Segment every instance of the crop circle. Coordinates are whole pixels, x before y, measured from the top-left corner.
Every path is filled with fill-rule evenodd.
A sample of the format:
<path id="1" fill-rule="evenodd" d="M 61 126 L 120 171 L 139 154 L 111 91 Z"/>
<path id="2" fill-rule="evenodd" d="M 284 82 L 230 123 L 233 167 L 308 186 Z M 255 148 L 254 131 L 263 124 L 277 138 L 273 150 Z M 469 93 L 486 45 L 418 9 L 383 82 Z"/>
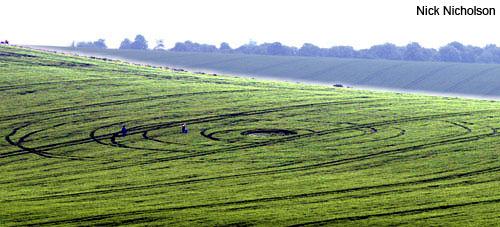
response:
<path id="1" fill-rule="evenodd" d="M 289 130 L 281 129 L 252 129 L 254 130 L 249 130 L 241 132 L 240 134 L 243 135 L 250 136 L 263 137 L 278 136 L 282 136 L 295 135 L 298 133 L 297 132 Z"/>

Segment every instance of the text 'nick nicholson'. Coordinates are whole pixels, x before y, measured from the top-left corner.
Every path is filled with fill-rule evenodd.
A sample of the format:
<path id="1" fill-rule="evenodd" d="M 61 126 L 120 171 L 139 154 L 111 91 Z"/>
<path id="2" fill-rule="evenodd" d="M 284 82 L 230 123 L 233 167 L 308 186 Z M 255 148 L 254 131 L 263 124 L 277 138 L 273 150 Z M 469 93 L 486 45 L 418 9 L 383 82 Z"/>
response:
<path id="1" fill-rule="evenodd" d="M 475 6 L 471 7 L 457 6 L 441 6 L 443 7 L 435 6 L 417 6 L 417 15 L 428 16 L 442 16 L 440 15 L 447 16 L 496 16 L 496 8 L 484 8 Z"/>

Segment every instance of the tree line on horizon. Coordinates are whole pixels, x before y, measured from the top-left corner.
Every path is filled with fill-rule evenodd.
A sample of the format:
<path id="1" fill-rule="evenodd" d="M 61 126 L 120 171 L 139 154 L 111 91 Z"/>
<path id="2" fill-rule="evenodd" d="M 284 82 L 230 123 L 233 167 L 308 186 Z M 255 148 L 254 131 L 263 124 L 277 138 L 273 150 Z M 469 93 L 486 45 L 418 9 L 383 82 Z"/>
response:
<path id="1" fill-rule="evenodd" d="M 437 49 L 422 47 L 419 43 L 415 42 L 410 43 L 405 46 L 397 46 L 391 43 L 376 45 L 366 49 L 356 50 L 350 46 L 335 46 L 328 48 L 322 48 L 310 43 L 305 43 L 300 48 L 284 45 L 279 42 L 257 44 L 256 42 L 250 42 L 234 49 L 226 42 L 222 42 L 219 47 L 214 45 L 197 43 L 192 41 L 178 42 L 171 49 L 166 49 L 163 40 L 158 40 L 153 50 L 165 50 L 179 52 L 229 53 L 281 56 L 327 57 L 398 60 L 415 61 L 433 61 L 452 62 L 475 63 L 495 63 L 500 64 L 500 48 L 493 44 L 488 45 L 483 48 L 470 45 L 464 45 L 456 41 L 448 44 Z M 148 49 L 148 42 L 143 35 L 137 35 L 133 41 L 126 38 L 121 43 L 119 49 L 140 49 L 144 50 Z M 93 42 L 83 42 L 73 43 L 71 47 L 80 48 L 93 48 L 106 49 L 107 47 L 103 38 Z"/>

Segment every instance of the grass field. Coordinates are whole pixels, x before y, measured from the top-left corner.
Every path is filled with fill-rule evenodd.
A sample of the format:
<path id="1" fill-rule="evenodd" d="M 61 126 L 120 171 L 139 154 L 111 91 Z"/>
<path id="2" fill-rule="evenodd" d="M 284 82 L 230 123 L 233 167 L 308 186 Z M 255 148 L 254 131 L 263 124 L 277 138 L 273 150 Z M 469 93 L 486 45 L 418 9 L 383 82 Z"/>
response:
<path id="1" fill-rule="evenodd" d="M 263 81 L 225 76 L 200 75 L 132 65 L 124 63 L 52 54 L 11 47 L 0 47 L 0 135 L 0 225 L 119 225 L 123 224 L 183 226 L 204 225 L 272 225 L 277 226 L 312 225 L 458 225 L 492 226 L 500 224 L 500 136 L 500 106 L 498 102 L 364 91 Z M 189 134 L 180 134 L 180 123 L 188 123 Z M 118 133 L 124 123 L 130 131 L 124 138 Z"/>
<path id="2" fill-rule="evenodd" d="M 208 70 L 220 73 L 268 77 L 290 81 L 305 81 L 328 84 L 341 83 L 356 87 L 363 86 L 395 90 L 443 93 L 449 96 L 461 95 L 494 98 L 500 97 L 500 64 L 480 64 L 401 61 L 361 59 L 347 59 L 316 57 L 276 56 L 269 56 L 234 54 L 194 53 L 140 50 L 92 49 L 79 48 L 75 49 L 60 47 L 47 47 L 53 49 L 92 55 L 99 55 L 158 65 L 163 65 L 196 70 Z"/>

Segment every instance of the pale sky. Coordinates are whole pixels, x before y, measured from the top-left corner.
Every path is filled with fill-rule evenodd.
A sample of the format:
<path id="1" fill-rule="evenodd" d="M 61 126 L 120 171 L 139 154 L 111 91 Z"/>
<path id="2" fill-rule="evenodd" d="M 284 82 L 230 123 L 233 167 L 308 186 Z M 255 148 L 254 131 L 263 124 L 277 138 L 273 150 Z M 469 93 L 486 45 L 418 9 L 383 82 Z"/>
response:
<path id="1" fill-rule="evenodd" d="M 358 49 L 388 42 L 403 45 L 415 41 L 426 47 L 438 47 L 453 41 L 480 46 L 488 44 L 500 44 L 500 1 L 496 0 L 311 0 L 175 0 L 168 1 L 152 0 L 131 1 L 126 0 L 7 0 L 0 2 L 0 40 L 7 39 L 16 44 L 45 45 L 68 45 L 73 41 L 92 41 L 103 37 L 109 47 L 117 47 L 124 38 L 133 39 L 136 34 L 143 34 L 152 47 L 157 39 L 164 39 L 167 47 L 171 47 L 175 42 L 188 40 L 216 45 L 225 40 L 234 48 L 253 40 L 258 43 L 279 41 L 284 44 L 300 47 L 303 43 L 308 42 L 323 47 L 342 45 L 350 45 Z M 416 16 L 416 5 L 457 5 L 487 7 L 496 7 L 497 16 Z"/>

